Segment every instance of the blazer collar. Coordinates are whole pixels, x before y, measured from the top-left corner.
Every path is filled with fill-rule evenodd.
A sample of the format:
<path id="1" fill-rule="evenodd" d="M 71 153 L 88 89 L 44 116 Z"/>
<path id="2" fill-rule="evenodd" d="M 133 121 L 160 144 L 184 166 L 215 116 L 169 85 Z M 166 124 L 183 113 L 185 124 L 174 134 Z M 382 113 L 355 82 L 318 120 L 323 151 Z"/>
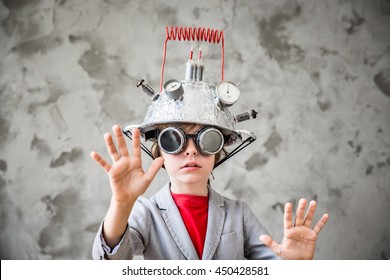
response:
<path id="1" fill-rule="evenodd" d="M 188 233 L 179 211 L 172 197 L 170 190 L 170 185 L 168 182 L 156 195 L 156 203 L 160 210 L 162 210 L 161 214 L 170 233 L 175 242 L 179 249 L 188 260 L 199 260 L 199 258 Z"/>
<path id="2" fill-rule="evenodd" d="M 197 260 L 199 259 L 190 237 L 187 231 L 178 209 L 172 198 L 170 190 L 170 185 L 168 182 L 155 196 L 157 206 L 162 210 L 162 216 L 171 235 L 175 241 L 178 247 L 185 257 L 190 260 Z M 225 212 L 223 198 L 209 186 L 208 189 L 209 199 L 208 220 L 206 234 L 206 238 L 203 251 L 202 259 L 212 259 L 214 255 L 219 242 L 223 227 Z"/>
<path id="3" fill-rule="evenodd" d="M 221 195 L 216 192 L 209 186 L 209 200 L 208 219 L 206 235 L 206 238 L 203 251 L 202 259 L 209 260 L 213 259 L 216 250 L 219 243 L 223 228 L 225 217 L 225 211 L 223 199 Z"/>

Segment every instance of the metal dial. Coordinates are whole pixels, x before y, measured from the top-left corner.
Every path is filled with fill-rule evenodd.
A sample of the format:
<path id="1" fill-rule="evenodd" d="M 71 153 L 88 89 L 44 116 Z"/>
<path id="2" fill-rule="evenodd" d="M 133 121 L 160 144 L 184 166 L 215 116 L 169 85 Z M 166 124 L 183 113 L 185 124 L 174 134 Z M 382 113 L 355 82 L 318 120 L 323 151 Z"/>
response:
<path id="1" fill-rule="evenodd" d="M 165 92 L 170 98 L 174 99 L 178 99 L 183 95 L 184 91 L 182 85 L 180 81 L 175 79 L 171 79 L 166 82 L 163 87 Z"/>
<path id="2" fill-rule="evenodd" d="M 237 102 L 240 96 L 240 91 L 237 85 L 229 81 L 222 81 L 217 85 L 216 90 L 218 98 L 222 106 L 223 106 L 227 107 L 232 105 Z"/>

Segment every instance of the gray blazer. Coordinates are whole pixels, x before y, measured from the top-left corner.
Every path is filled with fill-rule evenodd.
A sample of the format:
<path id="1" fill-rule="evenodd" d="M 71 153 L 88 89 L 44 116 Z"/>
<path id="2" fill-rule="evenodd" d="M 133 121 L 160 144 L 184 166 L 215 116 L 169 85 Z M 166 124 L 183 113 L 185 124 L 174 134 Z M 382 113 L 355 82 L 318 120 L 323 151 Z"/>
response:
<path id="1" fill-rule="evenodd" d="M 195 260 L 199 259 L 182 219 L 178 209 L 174 202 L 170 192 L 169 183 L 149 199 L 140 196 L 132 210 L 127 228 L 120 242 L 112 251 L 106 246 L 102 236 L 102 224 L 100 227 L 93 244 L 92 255 L 94 259 L 133 259 L 134 255 L 141 255 L 145 259 L 176 260 L 182 259 Z M 267 232 L 252 212 L 246 203 L 229 199 L 222 196 L 209 187 L 209 206 L 207 230 L 202 259 L 280 259 L 269 248 L 259 241 L 259 236 Z"/>

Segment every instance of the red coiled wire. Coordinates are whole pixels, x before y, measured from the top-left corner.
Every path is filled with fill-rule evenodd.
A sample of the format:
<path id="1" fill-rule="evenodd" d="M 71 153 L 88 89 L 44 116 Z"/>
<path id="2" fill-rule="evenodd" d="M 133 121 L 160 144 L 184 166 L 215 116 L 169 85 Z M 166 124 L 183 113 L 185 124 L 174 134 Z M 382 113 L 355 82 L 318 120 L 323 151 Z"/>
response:
<path id="1" fill-rule="evenodd" d="M 197 28 L 193 27 L 176 27 L 170 26 L 172 27 L 166 27 L 166 38 L 164 44 L 163 58 L 161 71 L 160 82 L 160 92 L 162 91 L 164 71 L 165 64 L 166 58 L 166 52 L 167 42 L 170 40 L 176 40 L 182 41 L 180 40 L 188 41 L 192 40 L 193 41 L 203 41 L 211 43 L 221 43 L 222 52 L 221 59 L 221 80 L 224 81 L 224 38 L 223 31 L 207 28 L 201 27 Z"/>

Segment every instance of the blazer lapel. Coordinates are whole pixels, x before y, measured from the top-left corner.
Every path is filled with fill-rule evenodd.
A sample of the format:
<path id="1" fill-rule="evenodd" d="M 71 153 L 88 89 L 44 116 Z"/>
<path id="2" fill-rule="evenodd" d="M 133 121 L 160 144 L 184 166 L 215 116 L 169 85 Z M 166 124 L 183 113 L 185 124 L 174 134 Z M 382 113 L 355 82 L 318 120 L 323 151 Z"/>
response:
<path id="1" fill-rule="evenodd" d="M 188 233 L 178 209 L 174 202 L 170 192 L 170 187 L 168 183 L 162 190 L 158 196 L 156 200 L 158 207 L 162 210 L 166 210 L 162 212 L 162 216 L 171 235 L 178 247 L 185 257 L 189 260 L 199 260 L 199 258 Z M 169 250 L 169 248 L 166 249 Z"/>
<path id="2" fill-rule="evenodd" d="M 225 210 L 222 197 L 209 187 L 209 202 L 208 219 L 206 237 L 205 243 L 203 251 L 202 259 L 207 260 L 211 260 L 213 257 L 219 243 L 223 228 L 225 215 Z"/>

